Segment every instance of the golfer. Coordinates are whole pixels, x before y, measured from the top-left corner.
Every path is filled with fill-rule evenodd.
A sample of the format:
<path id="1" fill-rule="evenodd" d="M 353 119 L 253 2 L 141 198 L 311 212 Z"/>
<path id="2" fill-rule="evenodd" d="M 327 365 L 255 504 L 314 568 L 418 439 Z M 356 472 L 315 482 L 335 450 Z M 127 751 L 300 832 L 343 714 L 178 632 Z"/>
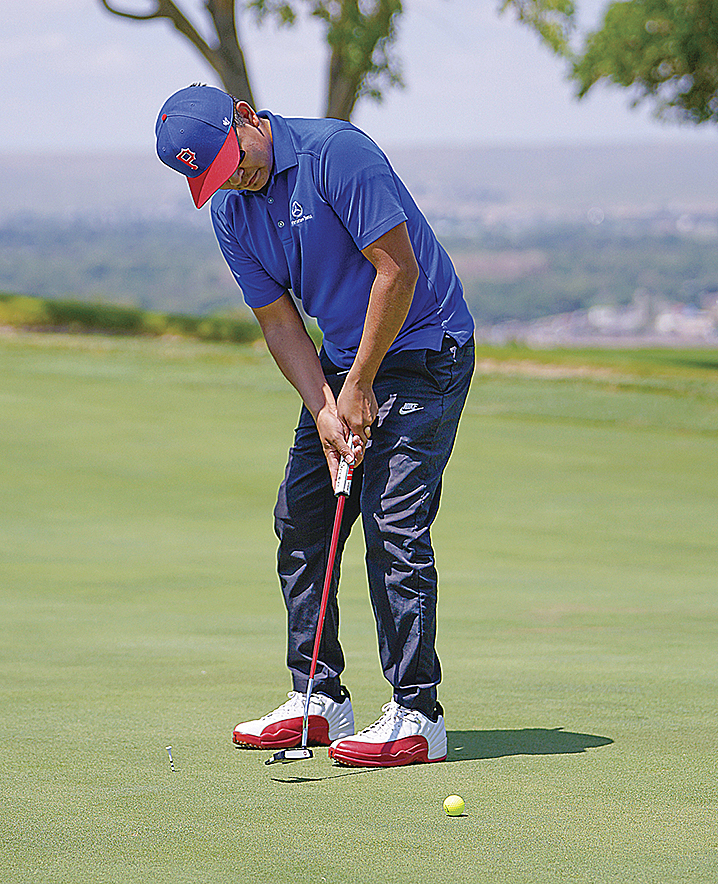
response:
<path id="1" fill-rule="evenodd" d="M 352 124 L 340 120 L 287 118 L 255 109 L 213 87 L 195 84 L 172 95 L 161 109 L 156 126 L 158 156 L 164 163 L 186 176 L 197 208 L 211 199 L 211 218 L 220 248 L 260 326 L 274 360 L 304 401 L 274 513 L 278 545 L 278 572 L 288 614 L 288 665 L 294 685 L 287 702 L 258 719 L 237 724 L 232 739 L 239 746 L 279 749 L 298 746 L 335 506 L 333 484 L 341 457 L 355 463 L 351 495 L 347 498 L 337 553 L 337 564 L 352 524 L 361 516 L 366 548 L 366 566 L 383 672 L 393 692 L 377 722 L 356 733 L 350 695 L 341 680 L 345 662 L 339 639 L 338 566 L 331 589 L 309 711 L 310 743 L 327 745 L 334 761 L 351 766 L 388 766 L 445 760 L 447 752 L 443 710 L 436 697 L 442 670 L 435 650 L 437 575 L 430 531 L 439 506 L 443 473 L 451 452 L 474 368 L 473 323 L 453 264 L 378 145 Z M 298 306 L 317 321 L 324 338 L 320 354 L 306 331 Z"/>

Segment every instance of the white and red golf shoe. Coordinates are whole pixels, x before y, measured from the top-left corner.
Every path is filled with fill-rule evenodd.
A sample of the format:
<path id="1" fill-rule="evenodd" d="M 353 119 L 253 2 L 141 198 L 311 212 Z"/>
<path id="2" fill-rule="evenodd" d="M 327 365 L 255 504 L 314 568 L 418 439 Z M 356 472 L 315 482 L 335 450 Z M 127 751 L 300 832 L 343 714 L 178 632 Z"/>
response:
<path id="1" fill-rule="evenodd" d="M 356 734 L 332 741 L 328 753 L 330 758 L 341 765 L 371 767 L 386 767 L 431 762 L 444 761 L 447 755 L 447 741 L 442 708 L 437 704 L 438 716 L 435 722 L 421 712 L 403 707 L 393 701 L 382 707 L 383 714 L 378 721 Z"/>
<path id="2" fill-rule="evenodd" d="M 233 741 L 236 746 L 267 749 L 280 749 L 298 746 L 301 741 L 305 699 L 306 694 L 290 691 L 286 703 L 259 719 L 238 724 L 233 731 Z M 351 701 L 348 696 L 341 704 L 321 693 L 311 693 L 308 723 L 308 745 L 329 745 L 332 741 L 352 734 L 355 729 Z"/>

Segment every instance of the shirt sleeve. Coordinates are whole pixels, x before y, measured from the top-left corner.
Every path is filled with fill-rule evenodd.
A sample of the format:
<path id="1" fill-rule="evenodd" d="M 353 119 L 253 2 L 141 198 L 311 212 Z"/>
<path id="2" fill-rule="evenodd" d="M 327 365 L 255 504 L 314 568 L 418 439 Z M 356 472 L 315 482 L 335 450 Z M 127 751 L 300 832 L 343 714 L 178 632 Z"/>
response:
<path id="1" fill-rule="evenodd" d="M 384 154 L 373 141 L 357 129 L 347 128 L 334 133 L 326 142 L 321 152 L 319 178 L 319 190 L 341 221 L 353 239 L 358 249 L 362 250 L 399 224 L 407 220 L 392 169 Z"/>
<path id="2" fill-rule="evenodd" d="M 240 288 L 245 302 L 251 308 L 264 307 L 279 299 L 287 289 L 274 279 L 262 266 L 257 259 L 243 248 L 234 230 L 233 224 L 224 207 L 224 203 L 220 202 L 217 206 L 212 205 L 211 218 L 220 250 Z"/>

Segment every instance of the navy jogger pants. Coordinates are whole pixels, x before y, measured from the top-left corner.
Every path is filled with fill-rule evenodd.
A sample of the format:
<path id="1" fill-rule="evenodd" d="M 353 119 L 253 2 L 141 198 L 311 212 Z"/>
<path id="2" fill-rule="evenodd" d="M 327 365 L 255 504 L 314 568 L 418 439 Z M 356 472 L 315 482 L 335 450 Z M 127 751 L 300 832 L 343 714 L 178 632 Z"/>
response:
<path id="1" fill-rule="evenodd" d="M 410 350 L 386 356 L 374 381 L 374 391 L 380 408 L 362 464 L 357 468 L 346 504 L 317 666 L 314 689 L 341 701 L 344 658 L 339 639 L 339 611 L 337 593 L 342 549 L 354 522 L 361 513 L 365 540 L 369 592 L 376 621 L 381 665 L 397 702 L 433 717 L 441 668 L 435 649 L 437 592 L 437 576 L 430 529 L 439 507 L 443 472 L 449 458 L 475 366 L 473 340 L 460 347 L 447 335 L 440 350 Z M 278 572 L 288 614 L 288 663 L 295 691 L 306 691 L 336 504 L 326 462 L 311 413 L 303 406 L 275 510 L 275 529 L 279 539 Z M 345 375 L 321 353 L 322 368 L 336 396 L 340 390 Z"/>

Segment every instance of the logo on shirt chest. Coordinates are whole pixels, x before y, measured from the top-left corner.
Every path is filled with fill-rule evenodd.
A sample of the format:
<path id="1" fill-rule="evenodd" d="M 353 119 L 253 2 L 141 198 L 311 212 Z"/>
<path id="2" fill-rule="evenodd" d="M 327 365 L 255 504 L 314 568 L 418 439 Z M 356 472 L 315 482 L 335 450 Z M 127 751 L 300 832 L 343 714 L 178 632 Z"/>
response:
<path id="1" fill-rule="evenodd" d="M 303 207 L 297 200 L 292 201 L 290 209 L 291 213 L 291 223 L 293 227 L 307 221 L 313 219 L 313 214 L 305 212 Z"/>

